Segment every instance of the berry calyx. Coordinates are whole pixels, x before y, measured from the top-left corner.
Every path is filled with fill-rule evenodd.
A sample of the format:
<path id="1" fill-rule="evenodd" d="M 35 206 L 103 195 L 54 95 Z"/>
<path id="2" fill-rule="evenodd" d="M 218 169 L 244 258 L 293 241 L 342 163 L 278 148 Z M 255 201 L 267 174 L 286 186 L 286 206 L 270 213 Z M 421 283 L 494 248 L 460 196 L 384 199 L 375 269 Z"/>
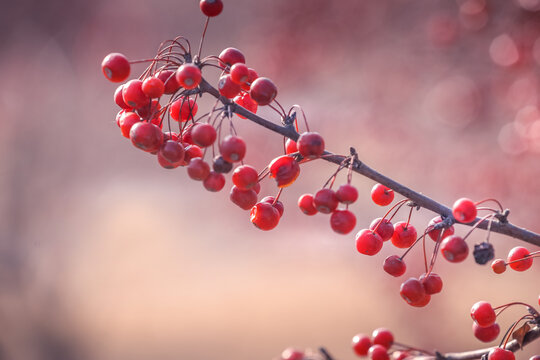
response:
<path id="1" fill-rule="evenodd" d="M 353 230 L 356 225 L 356 217 L 351 211 L 347 210 L 336 210 L 331 214 L 330 220 L 331 228 L 336 232 L 340 234 L 345 234 L 349 233 Z"/>
<path id="2" fill-rule="evenodd" d="M 313 203 L 313 195 L 311 194 L 304 194 L 300 196 L 298 201 L 298 205 L 300 209 L 304 214 L 309 215 L 309 216 L 314 215 L 318 212 Z"/>
<path id="3" fill-rule="evenodd" d="M 366 356 L 368 353 L 369 349 L 372 345 L 372 341 L 371 341 L 370 337 L 364 334 L 356 334 L 352 339 L 352 347 L 354 352 L 359 356 Z"/>
<path id="4" fill-rule="evenodd" d="M 357 199 L 358 197 L 358 193 L 357 189 L 353 185 L 347 184 L 342 184 L 344 185 L 340 185 L 336 191 L 336 195 L 340 203 L 346 204 L 350 204 L 354 203 Z"/>
<path id="5" fill-rule="evenodd" d="M 483 301 L 477 301 L 472 307 L 470 313 L 471 317 L 478 325 L 482 327 L 486 327 L 492 325 L 494 322 L 495 324 L 496 316 L 495 312 L 490 303 Z"/>
<path id="6" fill-rule="evenodd" d="M 477 209 L 475 203 L 471 200 L 467 198 L 460 198 L 453 204 L 452 213 L 455 219 L 460 222 L 465 223 L 469 223 L 475 220 L 477 213 Z"/>
<path id="7" fill-rule="evenodd" d="M 389 204 L 393 201 L 394 197 L 394 193 L 393 190 L 381 184 L 375 184 L 372 189 L 371 194 L 372 199 L 374 203 L 381 206 L 385 206 Z"/>
<path id="8" fill-rule="evenodd" d="M 250 96 L 258 105 L 262 106 L 270 104 L 274 99 L 277 95 L 277 88 L 275 84 L 268 78 L 263 77 L 259 77 L 251 83 L 250 92 Z"/>
<path id="9" fill-rule="evenodd" d="M 356 245 L 357 251 L 365 255 L 371 256 L 377 254 L 381 249 L 383 245 L 383 241 L 379 235 L 371 230 L 367 229 L 361 229 L 356 235 Z"/>
<path id="10" fill-rule="evenodd" d="M 441 252 L 444 258 L 450 262 L 457 263 L 465 260 L 469 253 L 469 249 L 467 244 L 462 237 L 455 235 L 451 235 L 443 240 L 441 247 Z"/>
<path id="11" fill-rule="evenodd" d="M 186 89 L 193 89 L 197 87 L 200 83 L 202 76 L 200 68 L 196 65 L 192 63 L 187 63 L 180 66 L 177 70 L 175 75 L 177 80 L 178 84 Z"/>
<path id="12" fill-rule="evenodd" d="M 222 0 L 200 0 L 200 8 L 204 15 L 205 15 L 209 17 L 214 17 L 218 15 L 222 12 L 223 8 L 223 4 Z"/>
<path id="13" fill-rule="evenodd" d="M 298 162 L 291 156 L 284 155 L 273 159 L 269 166 L 270 177 L 276 179 L 278 187 L 282 188 L 290 185 L 296 180 L 300 173 L 300 168 Z"/>
<path id="14" fill-rule="evenodd" d="M 475 322 L 473 322 L 472 327 L 474 335 L 477 339 L 481 341 L 486 343 L 494 341 L 498 336 L 500 332 L 500 327 L 496 322 L 490 325 L 485 327 L 480 326 Z"/>
<path id="15" fill-rule="evenodd" d="M 253 224 L 258 228 L 265 231 L 270 230 L 276 227 L 279 223 L 280 215 L 277 209 L 269 203 L 265 202 L 258 202 L 251 210 L 250 215 L 250 219 Z"/>
<path id="16" fill-rule="evenodd" d="M 398 277 L 402 275 L 406 272 L 406 266 L 405 262 L 398 256 L 396 255 L 392 255 L 387 257 L 384 261 L 383 266 L 383 270 L 389 274 L 395 277 Z"/>
<path id="17" fill-rule="evenodd" d="M 405 222 L 399 222 L 394 225 L 394 231 L 391 240 L 394 246 L 401 248 L 407 248 L 411 246 L 416 240 L 417 236 L 417 232 L 414 226 Z"/>
<path id="18" fill-rule="evenodd" d="M 533 258 L 529 256 L 530 254 L 529 250 L 524 247 L 518 246 L 511 249 L 508 255 L 507 262 L 510 267 L 511 268 L 516 271 L 524 271 L 530 268 L 533 262 Z"/>
<path id="19" fill-rule="evenodd" d="M 310 159 L 314 159 L 320 157 L 324 153 L 325 145 L 323 137 L 319 134 L 315 132 L 306 132 L 301 134 L 296 143 L 298 151 L 304 158 Z"/>
<path id="20" fill-rule="evenodd" d="M 220 152 L 224 159 L 229 162 L 232 163 L 241 161 L 244 157 L 246 152 L 246 143 L 240 136 L 229 135 L 220 142 L 219 147 Z"/>
<path id="21" fill-rule="evenodd" d="M 108 80 L 112 82 L 121 82 L 125 80 L 129 77 L 130 71 L 130 65 L 128 60 L 123 54 L 119 53 L 111 53 L 104 58 L 101 65 L 103 73 Z"/>

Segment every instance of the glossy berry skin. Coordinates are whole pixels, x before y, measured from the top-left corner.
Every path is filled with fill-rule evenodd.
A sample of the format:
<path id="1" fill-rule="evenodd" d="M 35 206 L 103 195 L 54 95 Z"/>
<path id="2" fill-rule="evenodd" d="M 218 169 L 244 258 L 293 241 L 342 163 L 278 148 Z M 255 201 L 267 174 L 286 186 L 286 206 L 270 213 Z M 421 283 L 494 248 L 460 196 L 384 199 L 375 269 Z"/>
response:
<path id="1" fill-rule="evenodd" d="M 180 86 L 176 78 L 176 72 L 172 70 L 164 70 L 159 72 L 156 76 L 164 83 L 164 93 L 167 94 L 173 94 L 179 90 Z"/>
<path id="2" fill-rule="evenodd" d="M 130 130 L 130 138 L 133 144 L 137 147 L 145 151 L 150 152 L 155 152 L 159 150 L 163 141 L 163 134 L 160 128 L 152 123 L 146 122 L 140 122 L 133 125 Z"/>
<path id="3" fill-rule="evenodd" d="M 271 204 L 266 202 L 258 202 L 251 210 L 250 215 L 250 219 L 253 224 L 258 228 L 262 230 L 266 231 L 270 230 L 274 228 L 278 225 L 280 217 L 279 211 Z"/>
<path id="4" fill-rule="evenodd" d="M 442 229 L 433 229 L 428 232 L 429 237 L 434 241 L 437 241 L 441 233 Z M 449 228 L 445 228 L 442 234 L 441 239 L 441 240 L 449 236 L 454 234 L 454 228 L 455 227 L 451 226 Z M 428 228 L 432 227 L 437 224 L 442 222 L 442 217 L 438 216 L 434 218 L 428 223 Z"/>
<path id="5" fill-rule="evenodd" d="M 121 82 L 125 80 L 129 77 L 130 71 L 130 66 L 129 62 L 126 57 L 122 54 L 118 53 L 111 53 L 104 58 L 101 65 L 103 73 L 107 79 L 113 82 Z"/>
<path id="6" fill-rule="evenodd" d="M 335 210 L 330 217 L 330 221 L 331 227 L 336 233 L 343 234 L 348 234 L 353 230 L 356 225 L 356 217 L 351 211 L 347 210 Z"/>
<path id="7" fill-rule="evenodd" d="M 516 271 L 524 271 L 530 268 L 533 262 L 533 258 L 529 256 L 530 254 L 529 250 L 524 247 L 518 246 L 510 250 L 507 260 L 508 266 Z M 511 261 L 521 260 L 516 262 L 510 263 Z"/>
<path id="8" fill-rule="evenodd" d="M 424 288 L 422 284 L 418 279 L 414 278 L 409 278 L 408 280 L 401 284 L 400 291 L 400 295 L 408 304 L 412 305 L 419 302 L 424 299 L 426 294 Z"/>
<path id="9" fill-rule="evenodd" d="M 250 92 L 250 96 L 258 105 L 262 106 L 270 104 L 274 99 L 277 95 L 277 88 L 275 84 L 268 78 L 263 77 L 259 77 L 251 83 Z"/>
<path id="10" fill-rule="evenodd" d="M 303 360 L 304 358 L 304 353 L 301 351 L 297 349 L 291 348 L 287 348 L 282 352 L 281 356 L 281 360 Z"/>
<path id="11" fill-rule="evenodd" d="M 164 93 L 165 87 L 162 80 L 156 77 L 150 77 L 146 79 L 145 79 L 142 84 L 142 89 L 145 94 L 150 98 L 157 98 L 161 97 Z"/>
<path id="12" fill-rule="evenodd" d="M 305 132 L 300 135 L 297 141 L 297 148 L 299 153 L 305 158 L 310 159 L 314 159 L 320 157 L 324 153 L 325 145 L 323 137 L 319 134 L 315 132 Z"/>
<path id="13" fill-rule="evenodd" d="M 502 259 L 496 259 L 491 263 L 491 267 L 494 273 L 499 274 L 506 272 L 506 262 Z"/>
<path id="14" fill-rule="evenodd" d="M 498 336 L 500 332 L 500 327 L 496 322 L 486 327 L 482 327 L 475 322 L 473 322 L 472 327 L 474 335 L 480 341 L 488 343 L 494 341 Z"/>
<path id="15" fill-rule="evenodd" d="M 253 113 L 257 113 L 258 107 L 257 103 L 252 100 L 249 94 L 250 93 L 241 93 L 234 98 L 233 101 L 240 106 Z M 247 118 L 237 113 L 238 116 L 243 119 Z"/>
<path id="16" fill-rule="evenodd" d="M 399 248 L 409 248 L 416 240 L 417 236 L 417 232 L 414 226 L 405 222 L 399 222 L 394 225 L 394 232 L 391 239 L 393 245 Z"/>
<path id="17" fill-rule="evenodd" d="M 208 16 L 209 17 L 214 17 L 218 15 L 222 12 L 223 8 L 223 4 L 222 0 L 200 0 L 200 8 L 204 15 Z"/>
<path id="18" fill-rule="evenodd" d="M 381 218 L 375 218 L 371 223 L 369 227 L 370 230 L 375 230 L 376 227 L 377 229 L 376 231 L 382 239 L 384 241 L 390 240 L 392 237 L 394 233 L 394 225 L 387 219 L 382 220 L 381 224 L 379 225 L 378 225 L 381 220 Z"/>
<path id="19" fill-rule="evenodd" d="M 491 325 L 495 323 L 496 319 L 496 315 L 490 303 L 483 301 L 477 301 L 472 307 L 470 313 L 472 319 L 481 327 L 486 327 Z"/>
<path id="20" fill-rule="evenodd" d="M 192 158 L 202 158 L 203 154 L 202 150 L 199 146 L 195 145 L 187 145 L 189 146 L 185 146 L 185 150 L 184 159 L 183 165 L 188 165 Z"/>
<path id="21" fill-rule="evenodd" d="M 218 83 L 218 88 L 219 92 L 222 96 L 226 98 L 231 99 L 238 95 L 240 93 L 241 89 L 240 85 L 237 84 L 232 81 L 230 75 L 226 74 L 226 75 L 221 76 Z"/>
<path id="22" fill-rule="evenodd" d="M 241 51 L 235 48 L 230 47 L 225 49 L 220 53 L 219 57 L 220 63 L 219 62 L 220 67 L 225 68 L 225 66 L 231 67 L 233 65 L 237 63 L 245 63 L 245 57 Z"/>
<path id="23" fill-rule="evenodd" d="M 373 344 L 378 344 L 383 346 L 384 347 L 388 350 L 392 345 L 394 341 L 394 338 L 392 332 L 387 329 L 383 328 L 379 328 L 375 330 L 372 332 Z"/>
<path id="24" fill-rule="evenodd" d="M 242 89 L 246 91 L 249 91 L 252 83 L 255 80 L 259 77 L 257 73 L 254 69 L 250 68 L 248 68 L 249 73 L 247 82 L 241 85 Z"/>
<path id="25" fill-rule="evenodd" d="M 284 206 L 282 202 L 278 200 L 276 201 L 274 196 L 265 196 L 261 201 L 261 202 L 265 202 L 270 204 L 279 211 L 278 212 L 281 218 L 282 215 L 283 217 L 284 210 Z"/>
<path id="26" fill-rule="evenodd" d="M 371 359 L 372 360 L 390 360 L 387 350 L 384 346 L 377 344 L 375 344 L 370 347 L 368 351 L 368 355 Z"/>
<path id="27" fill-rule="evenodd" d="M 273 159 L 269 166 L 269 170 L 270 174 L 269 176 L 277 181 L 277 186 L 280 188 L 286 187 L 290 185 L 296 180 L 300 173 L 300 168 L 298 162 L 292 157 L 285 155 Z"/>
<path id="28" fill-rule="evenodd" d="M 201 181 L 205 180 L 208 176 L 210 172 L 210 167 L 201 157 L 191 158 L 187 167 L 187 172 L 189 177 L 194 180 Z"/>
<path id="29" fill-rule="evenodd" d="M 287 139 L 285 143 L 285 150 L 286 154 L 292 154 L 297 152 L 298 151 L 297 147 L 297 143 L 293 140 L 288 138 Z"/>
<path id="30" fill-rule="evenodd" d="M 419 280 L 422 284 L 426 293 L 426 294 L 431 295 L 436 294 L 441 292 L 443 287 L 443 283 L 442 278 L 437 274 L 432 272 L 428 274 L 430 275 L 422 274 L 419 278 Z"/>
<path id="31" fill-rule="evenodd" d="M 203 147 L 207 147 L 213 144 L 217 137 L 217 133 L 215 129 L 211 124 L 205 123 L 198 123 L 193 126 L 191 131 L 192 141 L 197 145 Z"/>
<path id="32" fill-rule="evenodd" d="M 133 112 L 124 112 L 120 117 L 118 123 L 120 127 L 123 136 L 127 138 L 131 137 L 130 136 L 130 131 L 133 125 L 139 122 L 142 120 L 139 116 L 139 115 Z"/>
<path id="33" fill-rule="evenodd" d="M 192 63 L 187 63 L 180 66 L 177 70 L 175 75 L 177 80 L 178 84 L 186 89 L 192 89 L 196 88 L 199 84 L 202 78 L 201 70 L 198 66 Z"/>
<path id="34" fill-rule="evenodd" d="M 172 169 L 176 168 L 182 164 L 182 162 L 179 162 L 173 163 L 164 158 L 162 154 L 159 152 L 157 152 L 157 158 L 159 165 L 166 169 Z"/>
<path id="35" fill-rule="evenodd" d="M 405 262 L 398 256 L 396 255 L 392 255 L 387 257 L 384 261 L 383 266 L 383 270 L 387 273 L 395 277 L 398 277 L 403 275 L 406 271 L 406 266 Z"/>
<path id="36" fill-rule="evenodd" d="M 244 210 L 249 210 L 256 205 L 257 201 L 257 194 L 254 190 L 250 189 L 241 189 L 236 186 L 232 186 L 230 193 L 230 200 L 235 204 Z"/>
<path id="37" fill-rule="evenodd" d="M 184 154 L 185 152 L 183 146 L 177 142 L 172 140 L 168 140 L 162 144 L 158 154 L 166 160 L 171 163 L 180 165 L 180 164 L 184 159 Z"/>
<path id="38" fill-rule="evenodd" d="M 320 190 L 314 195 L 313 202 L 316 209 L 321 213 L 325 214 L 329 214 L 333 212 L 337 207 L 339 203 L 334 191 L 330 189 L 326 188 Z"/>
<path id="39" fill-rule="evenodd" d="M 219 191 L 224 187 L 225 183 L 225 178 L 223 174 L 212 171 L 211 170 L 209 174 L 203 181 L 204 188 L 212 192 L 217 192 Z"/>
<path id="40" fill-rule="evenodd" d="M 140 115 L 142 119 L 149 120 L 155 124 L 160 126 L 161 119 L 159 116 L 159 112 L 161 108 L 161 105 L 160 105 L 158 100 L 156 99 L 136 109 L 136 112 Z"/>
<path id="41" fill-rule="evenodd" d="M 359 231 L 356 235 L 356 245 L 357 251 L 362 254 L 371 256 L 377 254 L 381 249 L 383 245 L 383 241 L 379 235 L 371 230 L 367 229 L 364 229 Z"/>
<path id="42" fill-rule="evenodd" d="M 372 345 L 372 341 L 371 341 L 370 337 L 364 334 L 358 334 L 353 337 L 352 342 L 352 348 L 356 355 L 361 356 L 366 356 L 368 353 L 369 349 Z"/>
<path id="43" fill-rule="evenodd" d="M 250 189 L 255 186 L 258 182 L 258 174 L 257 170 L 253 167 L 249 165 L 242 165 L 237 167 L 234 171 L 232 175 L 232 180 L 233 184 L 239 188 L 239 189 L 244 190 Z"/>
<path id="44" fill-rule="evenodd" d="M 344 185 L 340 185 L 336 191 L 336 195 L 340 203 L 347 204 L 351 204 L 355 202 L 357 200 L 358 196 L 358 192 L 356 188 L 352 185 L 348 184 L 342 184 Z"/>
<path id="45" fill-rule="evenodd" d="M 193 118 L 196 114 L 198 110 L 198 105 L 193 99 L 181 97 L 173 102 L 170 106 L 169 111 L 171 118 L 176 121 L 180 121 L 185 122 Z"/>
<path id="46" fill-rule="evenodd" d="M 143 92 L 142 87 L 142 81 L 138 80 L 129 80 L 123 87 L 122 94 L 124 102 L 129 106 L 133 108 L 140 108 L 150 103 L 150 98 Z"/>
<path id="47" fill-rule="evenodd" d="M 310 216 L 314 215 L 318 212 L 313 203 L 313 195 L 311 194 L 304 194 L 300 196 L 298 201 L 298 205 L 301 211 L 305 214 Z"/>
<path id="48" fill-rule="evenodd" d="M 229 135 L 220 142 L 219 147 L 220 152 L 224 159 L 229 162 L 232 163 L 241 161 L 244 157 L 246 152 L 246 143 L 241 137 L 233 135 Z"/>
<path id="49" fill-rule="evenodd" d="M 430 303 L 431 297 L 431 295 L 425 293 L 423 297 L 419 300 L 418 301 L 409 303 L 409 305 L 413 306 L 414 307 L 423 307 Z"/>
<path id="50" fill-rule="evenodd" d="M 232 66 L 230 70 L 230 74 L 231 80 L 235 83 L 239 85 L 241 85 L 249 81 L 249 70 L 247 66 L 243 63 L 237 63 Z"/>
<path id="51" fill-rule="evenodd" d="M 477 214 L 477 210 L 476 206 L 473 201 L 467 198 L 459 198 L 454 204 L 452 210 L 453 215 L 456 220 L 462 223 L 469 223 L 475 220 Z"/>
<path id="52" fill-rule="evenodd" d="M 121 108 L 127 110 L 131 110 L 132 108 L 124 102 L 122 94 L 123 86 L 124 85 L 119 85 L 115 91 L 114 96 L 114 100 L 117 105 Z"/>
<path id="53" fill-rule="evenodd" d="M 443 240 L 441 244 L 441 252 L 444 258 L 449 261 L 455 263 L 462 262 L 468 256 L 469 250 L 467 243 L 460 237 L 456 235 L 451 235 Z"/>
<path id="54" fill-rule="evenodd" d="M 220 173 L 224 173 L 222 174 L 228 173 L 232 170 L 233 164 L 227 161 L 220 155 L 216 155 L 213 160 L 212 166 L 214 171 Z"/>
<path id="55" fill-rule="evenodd" d="M 488 353 L 488 360 L 515 360 L 515 356 L 514 353 L 508 350 L 500 348 L 501 347 L 497 347 L 493 349 Z"/>
<path id="56" fill-rule="evenodd" d="M 372 189 L 371 194 L 372 199 L 374 203 L 381 206 L 385 206 L 390 204 L 393 201 L 394 197 L 394 191 L 385 186 L 381 184 L 375 184 Z"/>

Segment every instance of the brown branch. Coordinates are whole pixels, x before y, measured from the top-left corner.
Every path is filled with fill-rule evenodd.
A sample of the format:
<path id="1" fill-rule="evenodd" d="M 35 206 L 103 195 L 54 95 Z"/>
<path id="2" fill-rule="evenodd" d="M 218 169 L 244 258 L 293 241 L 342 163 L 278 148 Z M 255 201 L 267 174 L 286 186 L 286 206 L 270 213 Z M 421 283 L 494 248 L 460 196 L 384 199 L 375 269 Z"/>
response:
<path id="1" fill-rule="evenodd" d="M 414 202 L 418 206 L 430 210 L 445 217 L 449 218 L 452 222 L 456 222 L 453 216 L 450 208 L 430 198 L 407 187 L 367 166 L 366 164 L 360 161 L 355 161 L 353 165 L 353 171 L 384 185 Z M 219 99 L 224 105 L 229 106 L 231 111 L 243 116 L 251 121 L 268 129 L 296 141 L 299 136 L 292 125 L 286 126 L 279 125 L 269 121 L 247 110 L 219 94 L 218 90 L 211 86 L 207 81 L 203 79 L 199 87 L 202 93 L 207 93 Z M 491 225 L 491 231 L 506 235 L 526 242 L 540 247 L 540 235 L 523 228 L 518 227 L 508 222 L 494 221 Z M 325 155 L 322 159 L 339 165 L 347 157 L 342 155 L 336 155 L 326 150 Z M 478 227 L 484 229 L 488 228 L 488 221 L 480 223 Z M 472 226 L 481 219 L 477 218 L 476 220 L 466 225 Z"/>

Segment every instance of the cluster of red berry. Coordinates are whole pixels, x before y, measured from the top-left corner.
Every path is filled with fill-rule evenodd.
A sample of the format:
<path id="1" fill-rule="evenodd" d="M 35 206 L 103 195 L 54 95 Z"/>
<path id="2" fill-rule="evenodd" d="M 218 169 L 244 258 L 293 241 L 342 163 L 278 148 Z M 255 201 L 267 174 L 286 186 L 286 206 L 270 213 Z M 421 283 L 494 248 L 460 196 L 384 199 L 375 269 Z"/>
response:
<path id="1" fill-rule="evenodd" d="M 433 355 L 428 351 L 423 350 L 400 344 L 395 342 L 392 332 L 384 328 L 381 328 L 374 330 L 371 337 L 365 334 L 358 334 L 353 337 L 352 342 L 352 347 L 355 354 L 361 357 L 367 356 L 373 360 L 388 360 L 391 358 L 397 360 L 402 360 L 419 355 Z"/>

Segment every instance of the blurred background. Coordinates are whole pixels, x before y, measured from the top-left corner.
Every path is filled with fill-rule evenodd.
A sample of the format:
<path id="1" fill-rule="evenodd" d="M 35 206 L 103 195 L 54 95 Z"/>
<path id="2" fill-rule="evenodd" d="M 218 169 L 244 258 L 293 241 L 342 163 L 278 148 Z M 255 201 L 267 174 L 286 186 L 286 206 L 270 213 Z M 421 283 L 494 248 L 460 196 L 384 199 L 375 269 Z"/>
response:
<path id="1" fill-rule="evenodd" d="M 324 346 L 338 359 L 354 359 L 349 343 L 353 335 L 384 327 L 391 329 L 399 342 L 444 352 L 486 347 L 472 336 L 469 309 L 478 299 L 498 305 L 514 300 L 538 304 L 540 261 L 525 273 L 493 274 L 488 266 L 475 265 L 471 258 L 458 265 L 439 260 L 434 269 L 444 280 L 444 290 L 424 309 L 411 308 L 398 296 L 401 281 L 424 272 L 420 248 L 411 252 L 406 277 L 395 280 L 381 270 L 384 257 L 398 253 L 387 244 L 379 254 L 369 258 L 355 252 L 354 233 L 345 236 L 332 233 L 327 215 L 305 216 L 295 207 L 298 195 L 319 190 L 336 167 L 321 161 L 306 164 L 298 181 L 282 193 L 285 211 L 278 228 L 266 233 L 252 227 L 247 214 L 229 201 L 230 176 L 223 191 L 211 194 L 182 170 L 162 170 L 155 158 L 136 149 L 122 136 L 114 121 L 118 109 L 112 100 L 116 86 L 105 79 L 99 65 L 109 52 L 122 52 L 131 59 L 151 58 L 162 41 L 184 34 L 196 48 L 205 21 L 196 1 L 145 0 L 46 1 L 22 0 L 4 3 L 0 18 L 0 259 L 0 359 L 18 360 L 123 359 L 274 359 L 287 347 L 310 348 Z M 203 55 L 216 54 L 230 45 L 243 50 L 249 66 L 275 81 L 279 89 L 278 100 L 286 107 L 301 103 L 312 129 L 324 135 L 328 149 L 344 155 L 354 145 L 365 163 L 399 181 L 448 205 L 463 196 L 478 200 L 493 196 L 510 209 L 512 223 L 540 232 L 540 82 L 540 0 L 425 0 L 333 1 L 319 0 L 225 1 L 224 12 L 210 22 Z M 235 125 L 248 144 L 247 162 L 260 169 L 282 152 L 283 139 L 237 117 Z M 386 211 L 369 200 L 372 181 L 357 176 L 352 179 L 362 195 L 351 208 L 358 217 L 357 232 Z M 497 256 L 503 258 L 519 241 L 493 235 Z M 506 311 L 499 321 L 503 333 L 525 310 Z M 412 223 L 422 229 L 435 214 L 424 211 L 414 212 Z M 535 343 L 516 356 L 522 360 L 540 352 L 540 345 Z M 261 194 L 275 195 L 275 183 L 264 181 Z M 473 233 L 469 245 L 485 240 L 485 232 Z M 142 64 L 131 69 L 135 77 L 145 69 Z M 261 113 L 277 121 L 275 115 L 261 108 Z M 346 181 L 344 173 L 337 178 L 336 186 Z M 457 226 L 457 232 L 463 234 L 469 229 Z"/>

